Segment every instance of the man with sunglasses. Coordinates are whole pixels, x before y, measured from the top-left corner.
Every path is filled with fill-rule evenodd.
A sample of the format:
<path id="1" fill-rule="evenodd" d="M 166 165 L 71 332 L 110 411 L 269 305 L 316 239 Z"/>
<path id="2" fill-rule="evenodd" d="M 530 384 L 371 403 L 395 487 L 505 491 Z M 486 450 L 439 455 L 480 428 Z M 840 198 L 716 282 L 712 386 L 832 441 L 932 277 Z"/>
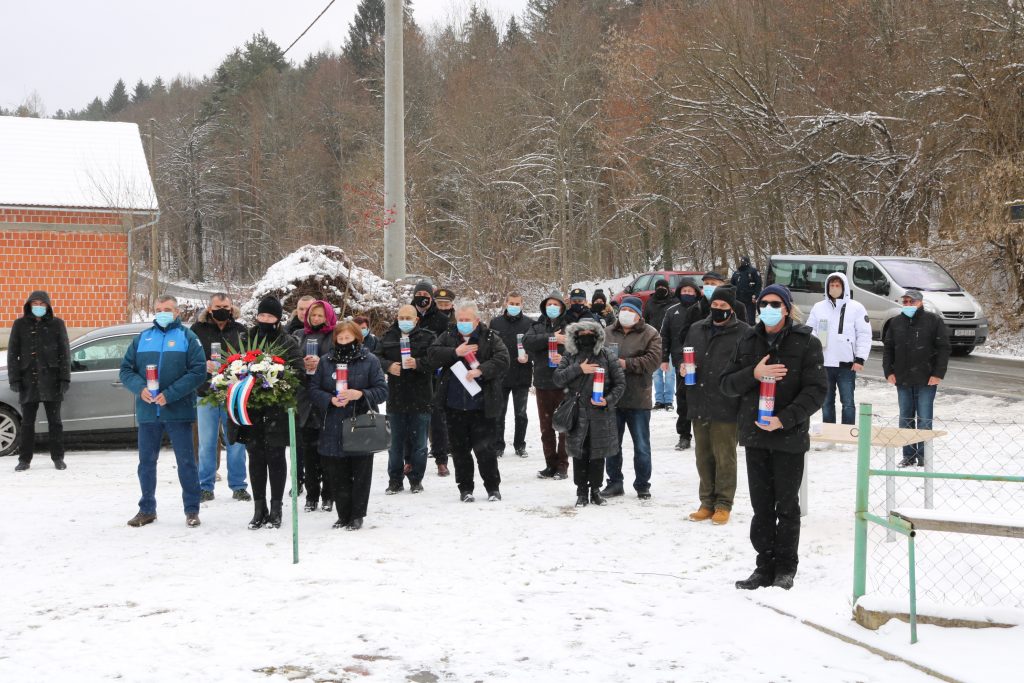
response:
<path id="1" fill-rule="evenodd" d="M 901 313 L 889 319 L 883 328 L 883 371 L 889 383 L 897 387 L 901 428 L 932 429 L 933 406 L 937 388 L 945 375 L 951 350 L 948 331 L 941 317 L 923 309 L 923 295 L 919 290 L 908 289 L 901 298 Z M 899 464 L 900 468 L 924 464 L 924 452 L 922 442 L 903 447 L 903 459 Z"/>
<path id="2" fill-rule="evenodd" d="M 757 555 L 755 570 L 749 578 L 736 582 L 736 588 L 751 590 L 768 585 L 790 589 L 797 571 L 800 528 L 800 508 L 798 494 L 804 468 L 804 457 L 810 446 L 809 435 L 810 418 L 822 405 L 828 389 L 821 343 L 810 328 L 794 321 L 791 295 L 786 287 L 776 284 L 763 289 L 757 300 L 761 321 L 741 335 L 730 363 L 722 373 L 720 383 L 723 394 L 739 398 L 738 422 L 739 444 L 745 447 L 749 492 L 754 514 L 751 521 L 750 538 Z M 764 379 L 774 383 L 774 407 L 763 421 L 758 421 L 760 388 Z"/>

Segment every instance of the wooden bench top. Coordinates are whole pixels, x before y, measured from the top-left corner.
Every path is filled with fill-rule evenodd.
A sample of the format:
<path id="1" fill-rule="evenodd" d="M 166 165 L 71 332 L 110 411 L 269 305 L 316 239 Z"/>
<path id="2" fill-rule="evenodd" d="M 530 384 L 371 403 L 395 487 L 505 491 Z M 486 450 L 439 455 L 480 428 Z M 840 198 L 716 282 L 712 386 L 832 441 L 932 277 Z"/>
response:
<path id="1" fill-rule="evenodd" d="M 878 447 L 901 447 L 915 443 L 929 441 L 946 435 L 947 432 L 939 430 L 929 430 L 907 429 L 888 427 L 873 427 L 871 435 L 871 445 Z M 852 425 L 824 423 L 811 425 L 810 438 L 811 443 L 833 443 L 855 445 L 859 443 L 859 427 Z"/>
<path id="2" fill-rule="evenodd" d="M 1024 519 L 1003 515 L 990 515 L 917 508 L 899 508 L 891 511 L 890 515 L 908 522 L 916 530 L 932 530 L 967 534 L 997 536 L 1016 538 L 1024 538 Z"/>

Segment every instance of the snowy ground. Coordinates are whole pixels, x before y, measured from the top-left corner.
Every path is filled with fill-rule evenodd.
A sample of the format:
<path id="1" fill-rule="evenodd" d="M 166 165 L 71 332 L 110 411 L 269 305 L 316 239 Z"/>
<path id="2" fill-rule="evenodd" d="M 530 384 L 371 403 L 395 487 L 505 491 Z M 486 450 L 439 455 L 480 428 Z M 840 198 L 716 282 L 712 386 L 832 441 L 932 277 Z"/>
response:
<path id="1" fill-rule="evenodd" d="M 367 526 L 361 532 L 332 531 L 333 513 L 300 513 L 301 563 L 292 565 L 289 530 L 246 530 L 251 508 L 224 495 L 203 506 L 201 528 L 186 530 L 171 454 L 164 452 L 159 477 L 159 522 L 139 530 L 126 527 L 138 496 L 133 452 L 72 452 L 66 473 L 55 472 L 43 454 L 28 473 L 15 475 L 11 458 L 0 469 L 5 512 L 0 519 L 0 581 L 4 596 L 0 619 L 0 681 L 178 681 L 198 674 L 210 681 L 282 681 L 289 677 L 313 681 L 925 681 L 931 677 L 801 624 L 805 619 L 965 681 L 1012 681 L 1018 676 L 1012 652 L 1024 642 L 1022 628 L 971 630 L 921 626 L 919 645 L 909 646 L 907 625 L 895 622 L 874 633 L 850 621 L 855 453 L 835 451 L 811 452 L 811 515 L 804 520 L 798 583 L 793 590 L 736 591 L 732 583 L 750 573 L 753 557 L 747 538 L 750 511 L 742 459 L 734 521 L 723 528 L 684 521 L 697 502 L 693 454 L 674 452 L 674 415 L 655 414 L 653 500 L 642 504 L 632 495 L 613 500 L 607 507 L 575 510 L 572 482 L 539 481 L 533 473 L 543 465 L 534 419 L 529 434 L 530 458 L 502 458 L 503 503 L 458 503 L 454 481 L 429 475 L 424 494 L 385 497 L 385 457 L 378 455 Z M 893 415 L 895 394 L 878 383 L 861 385 L 858 397 Z M 979 398 L 971 402 L 971 413 L 1024 416 L 1024 405 Z M 940 395 L 936 413 L 964 410 L 962 396 Z"/>

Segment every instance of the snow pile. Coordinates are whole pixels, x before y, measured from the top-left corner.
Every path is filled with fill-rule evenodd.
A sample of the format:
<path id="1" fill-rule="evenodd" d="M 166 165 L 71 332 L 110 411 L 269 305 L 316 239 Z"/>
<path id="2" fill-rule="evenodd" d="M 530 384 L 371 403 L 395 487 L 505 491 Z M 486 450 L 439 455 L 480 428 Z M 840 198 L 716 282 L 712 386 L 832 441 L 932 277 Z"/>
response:
<path id="1" fill-rule="evenodd" d="M 409 286 L 397 286 L 366 269 L 355 265 L 340 248 L 328 245 L 305 245 L 271 266 L 262 279 L 255 283 L 250 299 L 242 306 L 242 317 L 249 321 L 254 320 L 259 301 L 269 295 L 279 297 L 287 314 L 293 311 L 302 296 L 308 295 L 331 302 L 340 317 L 362 315 L 369 318 L 371 329 L 378 334 L 395 318 L 399 305 L 410 300 L 411 292 Z"/>

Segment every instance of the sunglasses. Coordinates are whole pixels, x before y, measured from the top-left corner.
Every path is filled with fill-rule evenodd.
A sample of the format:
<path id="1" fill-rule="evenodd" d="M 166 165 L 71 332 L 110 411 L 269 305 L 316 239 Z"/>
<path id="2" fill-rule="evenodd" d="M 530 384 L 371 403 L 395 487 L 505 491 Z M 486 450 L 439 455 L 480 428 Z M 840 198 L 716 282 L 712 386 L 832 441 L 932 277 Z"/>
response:
<path id="1" fill-rule="evenodd" d="M 759 308 L 763 309 L 769 307 L 775 308 L 777 309 L 783 307 L 783 302 L 779 301 L 760 301 L 758 304 Z"/>

